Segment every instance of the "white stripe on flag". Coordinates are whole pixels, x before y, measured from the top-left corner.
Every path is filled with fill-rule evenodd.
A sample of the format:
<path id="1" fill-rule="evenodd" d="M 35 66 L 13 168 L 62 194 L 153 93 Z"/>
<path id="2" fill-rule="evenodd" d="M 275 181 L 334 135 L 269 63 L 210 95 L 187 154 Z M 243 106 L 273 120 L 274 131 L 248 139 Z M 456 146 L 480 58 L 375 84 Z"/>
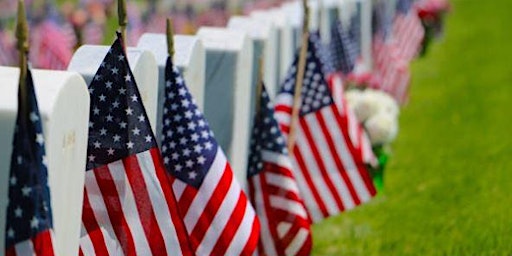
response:
<path id="1" fill-rule="evenodd" d="M 261 226 L 260 231 L 261 235 L 260 236 L 264 249 L 265 255 L 278 255 L 276 250 L 274 241 L 270 231 L 269 223 L 267 217 L 265 204 L 263 198 L 263 189 L 261 184 L 260 177 L 261 174 L 253 176 L 251 180 L 254 186 L 254 199 L 255 207 L 257 211 Z"/>
<path id="2" fill-rule="evenodd" d="M 342 155 L 342 163 L 357 194 L 361 200 L 361 202 L 365 202 L 371 199 L 371 196 L 366 186 L 359 173 L 357 166 L 355 165 L 353 157 L 347 146 L 346 142 L 341 133 L 341 128 L 337 122 L 330 125 L 328 123 L 327 128 L 331 137 L 336 141 L 335 146 L 338 155 Z M 331 111 L 323 111 L 322 109 L 322 114 L 326 120 L 335 120 L 334 115 Z M 351 209 L 348 206 L 347 204 L 347 209 Z"/>
<path id="3" fill-rule="evenodd" d="M 189 233 L 193 230 L 197 223 L 206 206 L 210 200 L 210 197 L 214 192 L 221 178 L 225 168 L 226 164 L 226 159 L 222 152 L 220 148 L 217 148 L 217 153 L 213 162 L 207 174 L 204 179 L 208 181 L 203 183 L 200 187 L 188 210 L 185 214 L 184 222 Z M 179 180 L 177 178 L 175 182 L 183 182 Z"/>
<path id="4" fill-rule="evenodd" d="M 110 234 L 115 237 L 115 233 L 111 224 L 105 203 L 97 182 L 94 169 L 89 171 L 86 171 L 85 180 L 86 187 L 86 191 L 92 211 L 97 222 L 98 226 L 103 228 Z M 106 248 L 109 250 L 109 255 L 114 255 L 112 251 L 111 252 L 109 247 Z"/>
<path id="5" fill-rule="evenodd" d="M 328 143 L 325 137 L 327 136 L 331 137 L 335 144 L 344 143 L 344 138 L 340 136 L 341 134 L 334 133 L 328 134 L 324 134 L 318 122 L 316 115 L 311 114 L 304 117 L 309 126 L 312 131 L 319 131 L 317 132 L 312 132 L 312 136 L 324 163 L 326 171 L 335 188 L 338 195 L 334 195 L 334 197 L 339 196 L 343 204 L 344 208 L 352 208 L 355 204 L 345 181 L 341 175 L 340 172 L 345 170 L 340 170 L 336 164 L 334 158 L 340 158 L 341 163 L 345 159 L 340 157 L 338 152 L 332 152 L 328 146 Z M 324 118 L 328 130 L 331 130 L 333 126 L 338 129 L 336 122 L 337 122 L 332 115 L 325 115 L 328 113 L 332 113 L 330 106 L 320 110 L 320 114 Z"/>
<path id="6" fill-rule="evenodd" d="M 289 245 L 285 250 L 285 254 L 288 255 L 296 255 L 298 252 L 302 247 L 302 246 L 308 237 L 309 232 L 306 229 L 302 228 L 301 228 L 292 241 Z"/>
<path id="7" fill-rule="evenodd" d="M 15 244 L 15 247 L 16 255 L 22 256 L 29 255 L 35 255 L 32 241 L 29 239 L 22 242 Z"/>
<path id="8" fill-rule="evenodd" d="M 284 155 L 278 154 L 271 151 L 263 150 L 261 150 L 261 153 L 263 161 L 266 162 L 272 163 L 276 165 L 280 166 L 283 168 L 291 169 L 292 167 L 289 157 Z"/>
<path id="9" fill-rule="evenodd" d="M 248 227 L 252 227 L 256 217 L 253 209 L 250 203 L 247 202 L 244 212 L 244 216 L 237 230 L 235 235 L 232 240 L 225 254 L 226 255 L 234 255 L 238 254 L 242 252 L 250 237 L 252 232 L 252 228 L 246 228 Z M 233 183 L 237 183 L 234 180 Z"/>
<path id="10" fill-rule="evenodd" d="M 167 252 L 168 255 L 175 254 L 182 254 L 181 250 L 181 246 L 178 240 L 178 235 L 173 224 L 171 215 L 169 211 L 167 202 L 156 173 L 155 165 L 150 151 L 145 151 L 145 152 L 138 154 L 137 157 L 149 195 L 156 218 L 160 231 L 163 236 Z"/>
<path id="11" fill-rule="evenodd" d="M 316 189 L 320 195 L 321 199 L 326 207 L 328 213 L 331 215 L 338 213 L 340 210 L 337 205 L 332 194 L 329 190 L 324 177 L 320 170 L 319 166 L 317 164 L 317 160 L 311 150 L 311 146 L 307 140 L 304 132 L 301 125 L 297 125 L 297 134 L 296 141 L 298 148 L 299 146 L 302 157 L 304 160 L 307 170 L 303 170 L 310 176 L 310 178 L 314 184 L 314 189 Z M 309 205 L 313 202 L 308 202 Z M 319 131 L 318 129 L 313 131 Z"/>
<path id="12" fill-rule="evenodd" d="M 222 203 L 204 237 L 196 251 L 196 255 L 210 255 L 214 247 L 226 224 L 230 219 L 226 216 L 230 216 L 234 209 L 239 199 L 240 192 L 240 188 L 234 181 L 234 176 L 230 181 L 230 186 L 228 191 Z M 191 208 L 189 211 L 195 210 Z M 205 179 L 209 177 L 207 176 Z"/>
<path id="13" fill-rule="evenodd" d="M 272 195 L 271 197 L 270 195 L 270 202 L 271 206 L 277 209 L 281 209 L 281 210 L 289 212 L 299 216 L 305 219 L 307 219 L 307 214 L 304 210 L 303 205 L 298 202 L 291 200 L 285 198 L 280 196 L 276 196 Z"/>
<path id="14" fill-rule="evenodd" d="M 174 193 L 177 201 L 179 201 L 180 200 L 183 193 L 187 187 L 187 184 L 183 182 L 175 182 L 177 181 L 173 182 L 172 187 Z"/>
<path id="15" fill-rule="evenodd" d="M 299 194 L 299 190 L 296 184 L 295 180 L 293 180 L 293 178 L 273 173 L 269 172 L 266 172 L 265 175 L 267 183 L 274 186 Z"/>
<path id="16" fill-rule="evenodd" d="M 139 211 L 137 207 L 131 185 L 126 174 L 127 170 L 125 170 L 123 163 L 119 160 L 108 165 L 109 171 L 112 177 L 118 193 L 122 211 L 128 225 L 127 228 L 129 228 L 132 236 L 137 256 L 138 255 L 152 255 L 149 243 L 145 235 L 141 220 Z"/>

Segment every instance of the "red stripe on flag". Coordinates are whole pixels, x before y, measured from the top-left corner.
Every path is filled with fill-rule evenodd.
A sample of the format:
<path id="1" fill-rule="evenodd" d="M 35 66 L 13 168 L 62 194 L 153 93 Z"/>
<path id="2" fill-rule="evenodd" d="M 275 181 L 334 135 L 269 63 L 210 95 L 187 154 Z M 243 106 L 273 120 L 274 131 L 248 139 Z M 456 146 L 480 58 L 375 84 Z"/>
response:
<path id="1" fill-rule="evenodd" d="M 214 247 L 212 250 L 212 255 L 224 255 L 229 247 L 232 241 L 232 239 L 235 235 L 245 215 L 246 205 L 247 207 L 247 201 L 242 191 L 240 191 L 237 203 L 229 218 L 229 220 L 216 242 Z"/>
<path id="2" fill-rule="evenodd" d="M 166 250 L 164 240 L 152 206 L 143 175 L 136 155 L 131 155 L 124 159 L 123 160 L 123 165 L 126 170 L 126 174 L 131 187 L 142 225 L 152 253 L 156 255 Z"/>
<path id="3" fill-rule="evenodd" d="M 100 190 L 105 203 L 110 220 L 116 236 L 125 255 L 136 255 L 136 250 L 129 226 L 123 213 L 119 195 L 114 181 L 107 166 L 102 166 L 93 170 Z"/>
<path id="4" fill-rule="evenodd" d="M 362 177 L 366 187 L 369 191 L 372 196 L 376 195 L 376 190 L 373 184 L 373 182 L 364 164 L 363 159 L 359 159 L 355 158 L 354 161 L 356 165 L 359 175 Z M 349 139 L 349 135 L 345 131 L 341 130 L 346 142 L 350 152 L 354 152 L 355 150 L 352 144 Z M 334 117 L 335 116 L 339 125 L 342 121 L 339 114 L 335 113 Z"/>
<path id="5" fill-rule="evenodd" d="M 277 229 L 274 227 L 277 227 L 278 223 L 275 223 L 274 218 L 275 220 L 282 219 L 275 216 L 274 211 L 275 213 L 275 208 L 272 208 L 270 203 L 269 194 L 277 194 L 273 191 L 267 190 L 268 186 L 264 172 L 268 170 L 264 170 L 257 176 L 260 180 L 260 189 L 261 189 L 260 193 L 262 193 L 262 198 L 264 202 L 264 208 L 265 214 L 269 223 L 270 230 L 269 231 L 276 246 L 274 246 L 279 256 L 280 255 L 284 255 L 284 249 L 287 247 L 280 246 L 280 239 L 277 233 Z M 268 163 L 264 162 L 264 169 L 267 164 Z"/>
<path id="6" fill-rule="evenodd" d="M 330 151 L 333 156 L 333 159 L 339 172 L 341 175 L 348 189 L 355 204 L 357 205 L 361 202 L 357 194 L 351 181 L 346 172 L 345 168 L 342 163 L 340 157 L 342 153 L 337 151 L 331 136 L 325 136 L 326 141 L 328 145 Z M 324 135 L 329 135 L 330 133 L 328 129 L 324 118 L 320 111 L 315 114 L 317 118 L 319 124 Z M 346 145 L 351 142 L 345 138 Z M 355 150 L 350 150 L 351 156 Z M 334 111 L 335 107 L 331 106 L 332 111 Z M 338 116 L 338 120 L 342 118 Z M 340 128 L 340 132 L 342 131 Z"/>
<path id="7" fill-rule="evenodd" d="M 334 182 L 329 175 L 325 167 L 324 160 L 322 156 L 319 152 L 316 142 L 313 137 L 309 126 L 307 122 L 304 118 L 300 118 L 300 125 L 304 132 L 305 137 L 310 148 L 318 168 L 322 175 L 323 179 L 327 186 L 330 192 L 330 194 L 335 201 L 337 205 L 339 210 L 342 211 L 345 209 L 340 197 L 333 183 Z M 318 121 L 318 111 L 315 115 Z M 326 137 L 324 133 L 321 135 Z M 296 146 L 302 146 L 301 144 Z"/>
<path id="8" fill-rule="evenodd" d="M 31 238 L 32 245 L 36 256 L 52 256 L 54 255 L 54 251 L 51 230 L 50 231 L 49 229 L 42 232 L 41 232 L 34 237 Z"/>
<path id="9" fill-rule="evenodd" d="M 100 227 L 95 217 L 94 212 L 90 204 L 87 191 L 87 188 L 85 188 L 84 191 L 83 207 L 82 214 L 82 221 L 83 225 L 87 232 L 87 234 L 93 245 L 94 250 L 96 255 L 101 255 L 101 253 L 107 252 L 107 249 L 105 241 L 101 231 L 100 231 Z M 98 230 L 99 232 L 94 232 Z"/>
<path id="10" fill-rule="evenodd" d="M 260 224 L 258 218 L 255 217 L 253 223 L 251 227 L 251 232 L 249 236 L 249 240 L 247 241 L 245 246 L 241 252 L 240 255 L 252 255 L 254 251 L 254 248 L 256 248 L 259 238 Z M 244 200 L 245 203 L 248 200 Z"/>
<path id="11" fill-rule="evenodd" d="M 313 182 L 306 166 L 303 158 L 297 146 L 295 146 L 294 149 L 294 156 L 297 163 L 301 172 L 305 179 L 308 188 L 303 188 L 305 189 L 309 189 L 313 195 L 315 201 L 323 215 L 325 217 L 329 216 L 325 203 L 316 188 L 316 187 Z"/>
<path id="12" fill-rule="evenodd" d="M 172 175 L 167 175 L 165 169 L 161 155 L 160 151 L 157 148 L 149 149 L 155 166 L 156 174 L 164 194 L 167 204 L 168 209 L 170 213 L 175 230 L 178 237 L 178 242 L 180 243 L 181 251 L 182 255 L 187 256 L 192 256 L 193 254 L 188 237 L 188 234 L 179 213 L 178 206 L 174 193 L 170 184 L 174 184 L 173 183 L 175 179 Z M 170 233 L 165 235 L 171 235 Z"/>
<path id="13" fill-rule="evenodd" d="M 218 211 L 221 205 L 217 200 L 209 200 L 203 212 L 197 221 L 196 225 L 191 233 L 191 241 L 194 251 L 196 251 L 198 246 L 199 246 L 205 235 L 208 227 L 210 226 Z M 224 199 L 233 181 L 233 172 L 224 172 L 219 182 L 211 196 L 212 199 Z"/>

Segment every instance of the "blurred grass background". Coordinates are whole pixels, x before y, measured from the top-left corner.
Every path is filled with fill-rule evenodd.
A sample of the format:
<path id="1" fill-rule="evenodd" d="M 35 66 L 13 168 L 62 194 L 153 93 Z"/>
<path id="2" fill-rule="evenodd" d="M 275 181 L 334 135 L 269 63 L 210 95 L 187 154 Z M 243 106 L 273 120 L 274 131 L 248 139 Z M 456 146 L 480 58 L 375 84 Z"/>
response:
<path id="1" fill-rule="evenodd" d="M 510 29 L 512 22 L 512 0 L 481 1 L 473 0 L 451 0 L 453 9 L 447 20 L 446 35 L 442 42 L 433 44 L 425 58 L 415 61 L 412 67 L 413 78 L 409 104 L 403 109 L 400 119 L 400 133 L 393 146 L 394 152 L 385 174 L 385 193 L 366 205 L 314 226 L 314 255 L 512 255 L 512 158 L 512 121 L 510 111 L 512 103 L 512 33 Z"/>

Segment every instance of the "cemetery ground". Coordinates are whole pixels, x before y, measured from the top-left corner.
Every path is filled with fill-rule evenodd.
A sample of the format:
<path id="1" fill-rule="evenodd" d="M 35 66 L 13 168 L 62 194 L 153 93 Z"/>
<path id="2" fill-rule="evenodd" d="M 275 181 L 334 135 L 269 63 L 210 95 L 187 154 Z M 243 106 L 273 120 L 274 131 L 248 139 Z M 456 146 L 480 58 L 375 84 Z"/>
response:
<path id="1" fill-rule="evenodd" d="M 453 11 L 448 17 L 445 37 L 441 43 L 435 43 L 425 58 L 416 60 L 412 67 L 413 78 L 409 103 L 401 112 L 399 136 L 393 145 L 394 151 L 385 174 L 385 193 L 366 205 L 349 212 L 322 222 L 314 227 L 314 255 L 511 255 L 512 251 L 512 154 L 512 121 L 510 117 L 512 93 L 512 35 L 510 31 L 512 2 L 508 0 L 485 1 L 467 0 L 451 0 Z"/>

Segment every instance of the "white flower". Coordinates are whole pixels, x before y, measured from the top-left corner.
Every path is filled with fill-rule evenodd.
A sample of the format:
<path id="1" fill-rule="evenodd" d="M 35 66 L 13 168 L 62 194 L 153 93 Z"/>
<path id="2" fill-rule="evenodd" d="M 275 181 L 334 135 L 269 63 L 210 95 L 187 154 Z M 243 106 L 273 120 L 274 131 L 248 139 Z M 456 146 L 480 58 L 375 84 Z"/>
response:
<path id="1" fill-rule="evenodd" d="M 390 114 L 390 113 L 381 112 L 376 115 L 369 118 L 364 124 L 370 138 L 372 145 L 379 145 L 386 144 L 391 142 L 395 139 L 398 132 L 398 126 L 397 117 Z"/>
<path id="2" fill-rule="evenodd" d="M 361 122 L 363 122 L 372 116 L 379 112 L 379 107 L 378 102 L 372 96 L 372 95 L 367 93 L 365 89 L 364 93 L 357 90 L 352 90 L 347 92 L 345 96 L 350 106 L 353 110 L 357 118 Z"/>
<path id="3" fill-rule="evenodd" d="M 397 102 L 393 97 L 386 93 L 382 91 L 378 90 L 367 90 L 371 98 L 376 101 L 379 106 L 379 110 L 390 114 L 394 116 L 398 116 L 399 112 L 399 107 Z"/>

